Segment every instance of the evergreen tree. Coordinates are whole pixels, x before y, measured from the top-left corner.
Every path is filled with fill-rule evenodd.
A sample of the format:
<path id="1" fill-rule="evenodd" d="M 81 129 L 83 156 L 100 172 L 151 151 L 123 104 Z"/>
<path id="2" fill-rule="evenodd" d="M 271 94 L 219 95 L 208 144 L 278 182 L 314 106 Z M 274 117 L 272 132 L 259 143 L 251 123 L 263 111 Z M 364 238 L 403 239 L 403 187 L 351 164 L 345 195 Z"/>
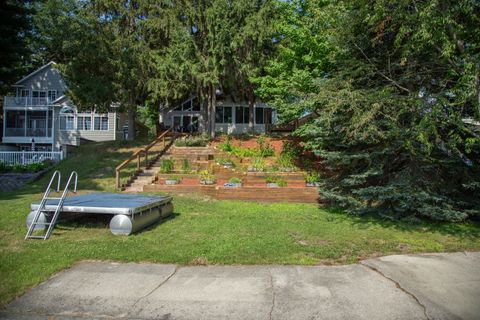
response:
<path id="1" fill-rule="evenodd" d="M 308 68 L 304 68 L 306 83 L 290 91 L 291 84 L 267 85 L 277 77 L 282 81 L 287 68 L 280 66 L 262 82 L 262 92 L 281 101 L 279 109 L 285 118 L 305 112 L 315 112 L 318 116 L 315 120 L 299 129 L 297 133 L 305 138 L 305 145 L 319 153 L 325 166 L 324 178 L 321 193 L 322 198 L 353 213 L 375 213 L 389 218 L 425 217 L 437 220 L 461 221 L 480 213 L 480 135 L 462 119 L 478 117 L 479 35 L 477 31 L 479 19 L 480 3 L 469 1 L 450 1 L 378 0 L 374 1 L 347 1 L 335 2 L 324 8 L 319 16 L 309 11 L 306 19 L 316 16 L 326 38 L 324 42 L 333 54 L 326 54 L 319 60 L 331 62 L 330 67 L 320 67 L 318 77 Z M 294 42 L 292 46 L 308 49 L 309 45 Z"/>
<path id="2" fill-rule="evenodd" d="M 28 39 L 31 33 L 31 19 L 32 9 L 28 1 L 21 1 L 5 0 L 0 3 L 0 32 L 1 36 L 0 41 L 0 95 L 7 93 L 11 88 L 12 83 L 16 82 L 27 70 L 30 65 L 29 61 L 30 49 L 28 45 L 29 41 Z"/>

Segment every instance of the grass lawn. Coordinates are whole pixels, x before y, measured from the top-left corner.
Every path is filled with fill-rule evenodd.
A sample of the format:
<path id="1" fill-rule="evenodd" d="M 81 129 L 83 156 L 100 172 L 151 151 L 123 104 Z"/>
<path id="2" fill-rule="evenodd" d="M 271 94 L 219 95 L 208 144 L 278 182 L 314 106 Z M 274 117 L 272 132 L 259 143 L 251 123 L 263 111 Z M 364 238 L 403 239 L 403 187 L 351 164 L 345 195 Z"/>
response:
<path id="1" fill-rule="evenodd" d="M 68 267 L 79 260 L 92 259 L 138 262 L 142 261 L 185 264 L 301 264 L 306 265 L 352 263 L 364 258 L 399 253 L 480 250 L 480 225 L 476 223 L 454 224 L 414 224 L 394 223 L 367 217 L 354 217 L 330 210 L 320 209 L 316 205 L 286 204 L 261 204 L 231 201 L 220 201 L 191 197 L 174 197 L 174 217 L 130 237 L 113 236 L 108 229 L 108 219 L 94 220 L 90 218 L 58 224 L 51 238 L 47 241 L 23 240 L 26 231 L 25 222 L 31 202 L 39 200 L 50 174 L 17 192 L 0 194 L 0 294 L 0 308 L 29 288 L 43 281 L 56 272 Z M 79 174 L 79 190 L 113 191 L 114 168 L 120 161 L 128 156 L 135 146 L 122 143 L 96 143 L 80 147 L 58 166 L 65 178 L 71 169 L 77 169 Z"/>

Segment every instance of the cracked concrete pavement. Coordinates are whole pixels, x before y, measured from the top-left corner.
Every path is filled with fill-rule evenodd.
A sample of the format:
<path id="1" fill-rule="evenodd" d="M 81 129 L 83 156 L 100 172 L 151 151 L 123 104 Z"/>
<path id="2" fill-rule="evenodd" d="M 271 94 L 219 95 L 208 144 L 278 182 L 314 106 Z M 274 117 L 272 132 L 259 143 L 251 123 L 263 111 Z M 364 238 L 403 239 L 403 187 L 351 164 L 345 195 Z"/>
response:
<path id="1" fill-rule="evenodd" d="M 69 269 L 59 273 L 14 301 L 4 310 L 0 311 L 0 319 L 74 319 L 83 318 L 166 319 L 434 319 L 480 319 L 480 253 L 448 253 L 442 254 L 398 255 L 366 260 L 354 265 L 336 266 L 190 266 L 183 267 L 174 265 L 97 262 L 82 262 Z"/>

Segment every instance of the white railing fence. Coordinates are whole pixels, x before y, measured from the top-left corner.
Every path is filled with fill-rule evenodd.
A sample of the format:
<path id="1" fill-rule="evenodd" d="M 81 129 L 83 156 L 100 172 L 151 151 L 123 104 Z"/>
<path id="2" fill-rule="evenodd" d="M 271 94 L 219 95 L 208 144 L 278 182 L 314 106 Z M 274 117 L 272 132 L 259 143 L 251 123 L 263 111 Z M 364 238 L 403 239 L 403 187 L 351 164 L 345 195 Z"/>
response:
<path id="1" fill-rule="evenodd" d="M 0 151 L 0 161 L 8 165 L 13 165 L 18 164 L 25 165 L 33 163 L 37 163 L 42 162 L 46 160 L 52 160 L 57 162 L 63 159 L 63 151 L 20 151 L 16 152 L 8 151 Z"/>

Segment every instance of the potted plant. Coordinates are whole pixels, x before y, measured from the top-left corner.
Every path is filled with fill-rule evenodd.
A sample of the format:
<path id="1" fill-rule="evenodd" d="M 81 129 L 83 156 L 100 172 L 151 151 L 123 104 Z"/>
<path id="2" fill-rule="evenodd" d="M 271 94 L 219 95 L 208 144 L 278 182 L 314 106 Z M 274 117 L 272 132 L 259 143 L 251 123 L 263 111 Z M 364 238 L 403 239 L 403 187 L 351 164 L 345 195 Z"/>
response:
<path id="1" fill-rule="evenodd" d="M 233 177 L 228 180 L 228 183 L 224 184 L 224 186 L 229 187 L 242 187 L 243 184 L 241 179 L 239 178 Z"/>
<path id="2" fill-rule="evenodd" d="M 317 187 L 320 185 L 319 180 L 319 178 L 317 174 L 314 173 L 310 173 L 304 176 L 304 177 L 306 184 L 307 187 Z"/>
<path id="3" fill-rule="evenodd" d="M 173 177 L 169 177 L 165 179 L 165 184 L 168 185 L 176 185 L 180 183 L 181 179 L 180 177 L 176 176 L 171 176 Z"/>
<path id="4" fill-rule="evenodd" d="M 235 166 L 235 165 L 232 160 L 228 159 L 220 158 L 216 163 L 220 165 L 224 167 L 223 168 L 229 169 L 233 169 Z"/>
<path id="5" fill-rule="evenodd" d="M 260 158 L 256 158 L 254 159 L 253 160 L 251 166 L 248 167 L 248 171 L 251 172 L 263 172 L 265 169 L 266 165 L 264 160 Z"/>
<path id="6" fill-rule="evenodd" d="M 272 188 L 284 187 L 287 186 L 287 182 L 281 177 L 272 176 L 268 176 L 267 175 L 266 180 L 267 187 Z"/>
<path id="7" fill-rule="evenodd" d="M 216 183 L 215 178 L 208 170 L 204 170 L 200 172 L 200 184 L 205 185 L 212 185 Z"/>
<path id="8" fill-rule="evenodd" d="M 160 168 L 160 172 L 163 173 L 171 173 L 173 170 L 174 166 L 174 162 L 170 159 L 163 159 L 161 162 Z"/>

